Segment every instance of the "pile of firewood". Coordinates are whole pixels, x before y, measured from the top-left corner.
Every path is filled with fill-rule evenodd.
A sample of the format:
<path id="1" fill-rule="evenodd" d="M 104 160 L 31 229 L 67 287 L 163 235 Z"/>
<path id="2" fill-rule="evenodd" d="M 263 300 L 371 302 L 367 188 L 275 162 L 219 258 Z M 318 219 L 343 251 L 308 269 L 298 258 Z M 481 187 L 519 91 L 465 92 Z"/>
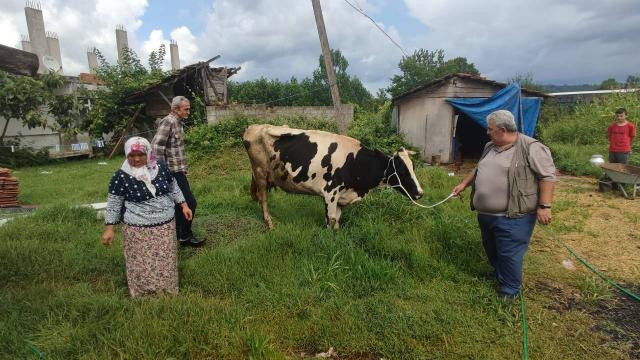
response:
<path id="1" fill-rule="evenodd" d="M 19 191 L 18 188 L 18 179 L 11 176 L 11 170 L 6 168 L 0 168 L 0 207 L 9 207 L 18 206 L 17 196 Z"/>

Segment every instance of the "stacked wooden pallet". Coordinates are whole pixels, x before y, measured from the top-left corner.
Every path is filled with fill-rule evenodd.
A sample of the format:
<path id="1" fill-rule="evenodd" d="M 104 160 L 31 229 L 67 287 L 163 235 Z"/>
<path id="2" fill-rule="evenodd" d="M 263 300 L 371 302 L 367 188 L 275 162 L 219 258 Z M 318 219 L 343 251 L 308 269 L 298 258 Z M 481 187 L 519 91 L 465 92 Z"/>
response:
<path id="1" fill-rule="evenodd" d="M 0 168 L 0 207 L 9 207 L 18 206 L 17 198 L 19 190 L 18 191 L 19 186 L 17 178 L 11 176 L 11 170 L 6 168 Z"/>

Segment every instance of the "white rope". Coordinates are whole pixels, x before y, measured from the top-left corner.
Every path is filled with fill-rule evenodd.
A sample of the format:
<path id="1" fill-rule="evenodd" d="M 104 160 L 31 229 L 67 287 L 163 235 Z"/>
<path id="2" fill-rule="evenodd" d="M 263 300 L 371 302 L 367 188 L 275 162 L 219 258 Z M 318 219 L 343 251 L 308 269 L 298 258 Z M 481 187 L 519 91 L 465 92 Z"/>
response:
<path id="1" fill-rule="evenodd" d="M 447 201 L 457 195 L 454 193 L 452 193 L 444 199 L 432 205 L 422 205 L 413 200 L 413 199 L 408 192 L 402 185 L 400 178 L 396 171 L 395 161 L 393 161 L 393 157 L 389 157 L 389 162 L 393 165 L 394 173 L 387 177 L 387 182 L 388 184 L 388 179 L 395 175 L 398 180 L 398 185 L 391 185 L 392 188 L 398 187 L 402 189 L 411 202 L 418 206 L 422 208 L 427 208 L 425 209 L 433 208 Z M 387 169 L 390 167 L 388 163 Z M 385 172 L 386 174 L 386 169 Z"/>

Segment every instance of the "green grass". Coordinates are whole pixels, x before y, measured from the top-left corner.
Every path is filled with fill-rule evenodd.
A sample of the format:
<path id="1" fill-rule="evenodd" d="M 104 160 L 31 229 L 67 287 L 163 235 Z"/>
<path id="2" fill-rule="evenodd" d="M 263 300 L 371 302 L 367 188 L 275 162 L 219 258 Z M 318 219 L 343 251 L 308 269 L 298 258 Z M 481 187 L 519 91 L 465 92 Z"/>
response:
<path id="1" fill-rule="evenodd" d="M 60 203 L 76 204 L 83 204 L 107 201 L 105 196 L 108 183 L 115 170 L 119 168 L 123 161 L 123 157 L 119 156 L 110 160 L 102 159 L 77 160 L 56 164 L 21 168 L 14 170 L 13 175 L 19 179 L 20 194 L 18 198 L 21 204 L 40 205 L 48 205 Z M 106 165 L 98 164 L 105 161 Z"/>
<path id="2" fill-rule="evenodd" d="M 21 200 L 35 204 L 47 204 L 32 216 L 13 220 L 0 229 L 0 358 L 39 358 L 38 352 L 50 359 L 82 358 L 99 359 L 126 358 L 146 359 L 171 358 L 261 358 L 272 359 L 309 357 L 333 347 L 341 358 L 434 359 L 513 359 L 521 357 L 521 329 L 517 306 L 505 305 L 496 299 L 492 282 L 482 275 L 490 270 L 485 259 L 475 218 L 467 203 L 454 200 L 433 210 L 418 209 L 392 189 L 372 191 L 362 203 L 345 209 L 342 229 L 336 232 L 323 227 L 323 205 L 319 198 L 272 191 L 269 196 L 275 230 L 265 232 L 258 205 L 249 198 L 249 167 L 245 152 L 231 148 L 197 160 L 191 167 L 190 179 L 199 204 L 194 230 L 209 241 L 205 248 L 179 250 L 180 294 L 133 300 L 128 296 L 120 234 L 109 248 L 99 244 L 103 225 L 92 210 L 67 206 L 104 200 L 110 174 L 122 161 L 116 159 L 101 167 L 95 160 L 73 162 L 56 166 L 20 169 Z M 546 308 L 547 294 L 528 286 L 529 353 L 535 358 L 595 359 L 628 357 L 591 329 L 592 319 L 581 311 L 556 312 Z M 421 202 L 428 205 L 446 197 L 458 180 L 435 167 L 417 170 L 426 193 Z M 554 260 L 529 255 L 526 263 L 549 269 Z M 599 297 L 607 296 L 605 290 L 585 281 L 579 289 Z M 535 268 L 527 265 L 525 285 L 537 282 Z M 43 170 L 54 174 L 38 175 Z"/>

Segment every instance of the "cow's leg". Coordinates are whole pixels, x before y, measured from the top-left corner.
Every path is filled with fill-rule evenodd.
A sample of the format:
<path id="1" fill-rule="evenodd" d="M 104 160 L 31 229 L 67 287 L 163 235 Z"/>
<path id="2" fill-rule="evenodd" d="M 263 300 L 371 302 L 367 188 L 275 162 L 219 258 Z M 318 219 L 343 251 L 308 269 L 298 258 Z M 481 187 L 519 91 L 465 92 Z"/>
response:
<path id="1" fill-rule="evenodd" d="M 339 229 L 340 227 L 340 223 L 342 212 L 342 207 L 339 205 L 337 205 L 336 208 L 336 219 L 334 227 L 334 229 Z"/>
<path id="2" fill-rule="evenodd" d="M 257 197 L 258 189 L 256 182 L 255 177 L 252 173 L 251 185 L 250 190 L 252 199 L 255 201 L 258 201 L 258 195 Z"/>
<path id="3" fill-rule="evenodd" d="M 329 195 L 324 198 L 325 203 L 327 227 L 335 229 L 339 229 L 339 216 L 338 203 L 337 199 L 329 194 Z"/>
<path id="4" fill-rule="evenodd" d="M 254 172 L 254 176 L 252 182 L 252 191 L 254 182 L 255 183 L 256 191 L 256 197 L 262 209 L 264 222 L 268 229 L 272 229 L 273 227 L 272 219 L 268 210 L 267 197 L 267 176 L 261 168 L 256 168 Z"/>

